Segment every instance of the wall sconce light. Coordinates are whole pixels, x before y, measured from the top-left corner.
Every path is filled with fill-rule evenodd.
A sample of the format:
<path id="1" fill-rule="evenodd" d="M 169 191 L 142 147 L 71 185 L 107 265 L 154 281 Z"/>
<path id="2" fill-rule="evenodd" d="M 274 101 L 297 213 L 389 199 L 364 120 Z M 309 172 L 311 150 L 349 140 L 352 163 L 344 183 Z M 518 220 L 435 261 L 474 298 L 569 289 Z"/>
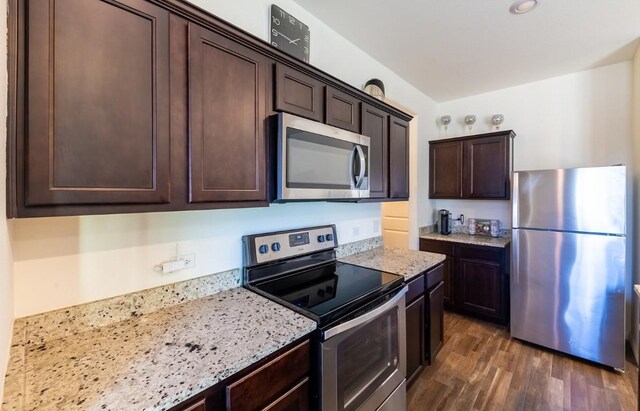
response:
<path id="1" fill-rule="evenodd" d="M 471 130 L 476 121 L 476 116 L 474 115 L 468 115 L 464 117 L 465 124 L 468 126 L 469 130 Z"/>
<path id="2" fill-rule="evenodd" d="M 449 115 L 444 115 L 440 117 L 440 122 L 444 127 L 446 131 L 448 128 L 448 126 L 451 122 L 451 116 Z"/>
<path id="3" fill-rule="evenodd" d="M 496 114 L 492 116 L 491 121 L 493 125 L 495 125 L 497 130 L 501 129 L 500 128 L 500 126 L 504 121 L 504 116 L 501 114 Z"/>

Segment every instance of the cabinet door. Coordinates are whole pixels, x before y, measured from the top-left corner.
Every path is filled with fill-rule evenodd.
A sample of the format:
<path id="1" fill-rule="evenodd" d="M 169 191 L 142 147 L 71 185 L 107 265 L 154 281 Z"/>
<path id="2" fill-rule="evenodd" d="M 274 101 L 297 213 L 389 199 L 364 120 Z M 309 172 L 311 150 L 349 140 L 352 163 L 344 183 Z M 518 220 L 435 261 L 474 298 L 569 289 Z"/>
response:
<path id="1" fill-rule="evenodd" d="M 428 292 L 428 310 L 426 332 L 426 337 L 425 358 L 432 364 L 438 351 L 441 349 L 444 342 L 444 282 L 441 282 Z"/>
<path id="2" fill-rule="evenodd" d="M 355 133 L 360 133 L 360 100 L 354 97 L 328 86 L 326 88 L 326 123 L 330 125 L 351 131 Z"/>
<path id="3" fill-rule="evenodd" d="M 424 351 L 425 301 L 424 296 L 422 296 L 406 307 L 406 358 L 407 380 L 409 384 L 417 377 L 422 369 L 424 361 Z"/>
<path id="4" fill-rule="evenodd" d="M 184 407 L 178 406 L 179 411 L 204 411 L 206 410 L 205 403 L 205 399 L 203 399 L 195 403 Z"/>
<path id="5" fill-rule="evenodd" d="M 447 257 L 443 263 L 444 269 L 443 292 L 443 298 L 445 306 L 449 307 L 453 305 L 454 301 L 453 296 L 454 284 L 453 280 L 453 276 L 455 264 L 455 259 L 452 257 Z"/>
<path id="6" fill-rule="evenodd" d="M 409 199 L 409 123 L 392 116 L 390 117 L 389 148 L 389 197 L 397 199 Z"/>
<path id="7" fill-rule="evenodd" d="M 388 133 L 389 131 L 389 115 L 383 111 L 375 108 L 365 103 L 362 103 L 362 134 L 370 138 L 369 161 L 369 176 L 370 198 L 386 198 L 388 195 L 388 165 L 389 161 L 388 157 L 389 141 Z"/>
<path id="8" fill-rule="evenodd" d="M 504 315 L 501 265 L 496 262 L 464 258 L 459 258 L 457 268 L 455 280 L 455 303 L 456 307 L 485 316 L 497 319 L 502 319 Z"/>
<path id="9" fill-rule="evenodd" d="M 509 136 L 503 136 L 487 137 L 465 140 L 463 144 L 464 157 L 463 170 L 463 197 L 468 198 L 509 199 L 510 195 L 509 162 L 508 152 Z"/>
<path id="10" fill-rule="evenodd" d="M 429 198 L 461 198 L 462 194 L 462 160 L 463 156 L 462 149 L 462 144 L 459 140 L 452 142 L 430 142 L 429 155 Z"/>
<path id="11" fill-rule="evenodd" d="M 86 204 L 123 204 L 168 203 L 170 199 L 169 116 L 169 48 L 168 11 L 142 0 L 122 0 L 118 3 L 109 1 L 66 0 L 62 1 L 30 1 L 27 8 L 27 25 L 26 118 L 25 137 L 26 185 L 25 202 L 27 206 Z"/>
<path id="12" fill-rule="evenodd" d="M 266 200 L 265 131 L 267 127 L 266 110 L 267 59 L 260 54 L 226 38 L 194 24 L 189 24 L 189 142 L 190 202 L 210 202 Z"/>
<path id="13" fill-rule="evenodd" d="M 321 82 L 294 69 L 288 67 L 281 64 L 276 64 L 276 77 L 275 110 L 287 112 L 321 122 L 324 120 L 324 112 L 323 95 L 324 87 Z"/>

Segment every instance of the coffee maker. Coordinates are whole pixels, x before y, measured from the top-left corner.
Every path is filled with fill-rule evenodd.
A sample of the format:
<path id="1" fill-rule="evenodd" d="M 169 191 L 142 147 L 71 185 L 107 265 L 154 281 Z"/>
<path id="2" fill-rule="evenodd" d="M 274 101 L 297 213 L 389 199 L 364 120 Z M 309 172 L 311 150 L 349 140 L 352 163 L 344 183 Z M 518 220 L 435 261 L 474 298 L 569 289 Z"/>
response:
<path id="1" fill-rule="evenodd" d="M 450 218 L 450 213 L 449 211 L 445 209 L 441 209 L 440 211 L 439 209 L 439 222 L 438 220 L 440 234 L 447 235 L 451 233 L 449 226 Z"/>

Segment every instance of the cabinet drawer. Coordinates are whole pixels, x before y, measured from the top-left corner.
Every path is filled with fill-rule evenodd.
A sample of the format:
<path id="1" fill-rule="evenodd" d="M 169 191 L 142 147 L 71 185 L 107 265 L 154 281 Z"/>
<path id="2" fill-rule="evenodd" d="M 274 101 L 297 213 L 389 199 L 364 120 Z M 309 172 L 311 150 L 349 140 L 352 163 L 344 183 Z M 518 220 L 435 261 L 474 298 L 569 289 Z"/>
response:
<path id="1" fill-rule="evenodd" d="M 444 280 L 444 264 L 439 264 L 438 266 L 430 270 L 425 274 L 426 278 L 426 282 L 425 291 L 430 289 L 439 283 Z"/>
<path id="2" fill-rule="evenodd" d="M 408 291 L 406 295 L 406 302 L 409 303 L 418 297 L 420 297 L 424 292 L 424 275 L 420 274 L 417 278 L 412 279 L 408 284 Z"/>
<path id="3" fill-rule="evenodd" d="M 310 368 L 309 341 L 307 340 L 264 365 L 248 375 L 226 387 L 227 397 L 227 410 L 253 410 L 263 408 L 307 376 Z"/>
<path id="4" fill-rule="evenodd" d="M 264 411 L 291 411 L 295 410 L 300 411 L 305 411 L 309 409 L 309 377 L 306 378 L 265 408 Z"/>
<path id="5" fill-rule="evenodd" d="M 457 257 L 467 259 L 471 259 L 489 261 L 501 263 L 504 255 L 504 249 L 490 247 L 459 245 L 457 247 Z"/>
<path id="6" fill-rule="evenodd" d="M 420 251 L 426 251 L 435 253 L 444 254 L 448 256 L 454 256 L 454 244 L 446 241 L 424 239 L 420 239 Z"/>
<path id="7" fill-rule="evenodd" d="M 204 411 L 206 410 L 205 405 L 205 399 L 201 399 L 201 400 L 197 402 L 187 406 L 183 408 L 179 408 L 180 411 Z"/>

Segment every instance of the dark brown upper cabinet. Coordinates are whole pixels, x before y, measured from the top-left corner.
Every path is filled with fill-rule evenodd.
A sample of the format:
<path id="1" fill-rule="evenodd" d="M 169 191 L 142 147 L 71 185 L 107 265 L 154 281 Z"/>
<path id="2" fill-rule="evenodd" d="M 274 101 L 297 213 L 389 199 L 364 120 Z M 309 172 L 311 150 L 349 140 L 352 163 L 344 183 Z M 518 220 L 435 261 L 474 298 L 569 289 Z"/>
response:
<path id="1" fill-rule="evenodd" d="M 275 130 L 269 116 L 279 110 L 362 133 L 362 104 L 386 114 L 387 124 L 372 124 L 377 120 L 370 119 L 369 128 L 382 127 L 373 137 L 373 156 L 377 157 L 372 185 L 375 195 L 388 199 L 390 177 L 403 174 L 389 169 L 390 160 L 399 171 L 401 154 L 389 149 L 389 115 L 408 122 L 412 117 L 306 63 L 301 62 L 187 2 L 171 0 L 8 0 L 9 30 L 8 54 L 7 213 L 8 218 L 145 212 L 268 206 L 277 170 L 274 162 Z M 397 146 L 404 150 L 402 138 L 396 138 Z"/>
<path id="2" fill-rule="evenodd" d="M 362 134 L 370 138 L 369 157 L 369 178 L 370 198 L 384 198 L 388 197 L 388 158 L 389 136 L 389 115 L 383 111 L 373 107 L 366 103 L 362 103 Z"/>
<path id="3" fill-rule="evenodd" d="M 266 200 L 266 166 L 265 143 L 267 123 L 266 119 L 268 60 L 265 56 L 211 31 L 194 24 L 189 24 L 189 169 L 190 179 L 189 202 L 208 202 Z"/>
<path id="4" fill-rule="evenodd" d="M 481 198 L 510 199 L 509 158 L 509 143 L 510 139 L 508 133 L 494 136 L 480 137 L 463 141 L 463 155 L 464 159 L 462 172 L 463 180 L 463 198 Z"/>
<path id="5" fill-rule="evenodd" d="M 324 85 L 319 81 L 309 76 L 291 68 L 281 64 L 276 64 L 275 98 L 276 102 L 275 107 L 276 111 L 283 111 L 320 122 L 324 122 Z"/>
<path id="6" fill-rule="evenodd" d="M 15 143 L 18 156 L 24 156 L 25 167 L 17 167 L 17 193 L 27 206 L 106 204 L 145 204 L 166 203 L 170 202 L 169 91 L 169 12 L 143 0 L 100 1 L 68 0 L 40 2 L 26 9 L 26 23 L 25 74 L 24 105 L 17 108 L 19 121 L 18 132 L 24 136 Z"/>
<path id="7" fill-rule="evenodd" d="M 502 131 L 472 136 L 434 141 L 430 141 L 429 172 L 429 198 L 464 199 L 510 199 L 510 149 L 511 139 L 515 137 L 515 133 L 510 130 Z"/>
<path id="8" fill-rule="evenodd" d="M 430 180 L 429 195 L 430 198 L 462 198 L 462 144 L 458 141 L 452 141 L 450 142 L 444 142 L 430 143 L 429 164 L 429 176 Z"/>
<path id="9" fill-rule="evenodd" d="M 341 128 L 356 133 L 360 133 L 360 115 L 360 100 L 352 96 L 328 86 L 326 88 L 326 124 Z"/>
<path id="10" fill-rule="evenodd" d="M 389 197 L 395 199 L 409 199 L 409 123 L 396 117 L 390 116 L 389 146 Z"/>

